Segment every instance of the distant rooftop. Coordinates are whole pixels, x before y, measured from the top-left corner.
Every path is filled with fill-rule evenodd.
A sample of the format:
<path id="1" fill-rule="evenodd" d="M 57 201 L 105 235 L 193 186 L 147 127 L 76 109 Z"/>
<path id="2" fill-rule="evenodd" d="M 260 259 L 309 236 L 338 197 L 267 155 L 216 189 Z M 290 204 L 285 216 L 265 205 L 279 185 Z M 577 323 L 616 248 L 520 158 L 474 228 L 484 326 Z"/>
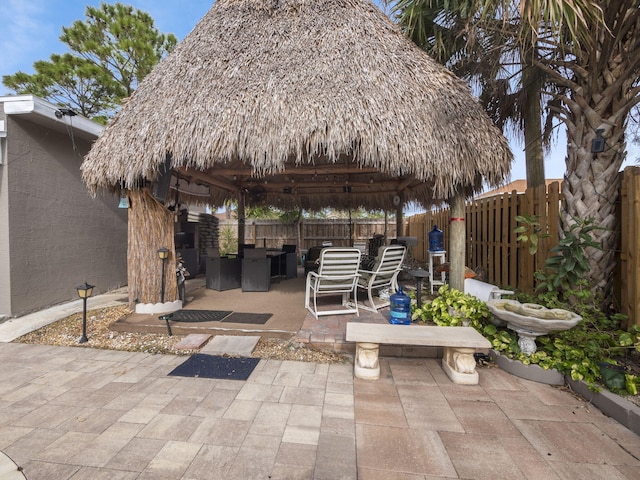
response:
<path id="1" fill-rule="evenodd" d="M 486 198 L 505 193 L 509 193 L 515 191 L 519 193 L 524 193 L 526 190 L 526 179 L 518 179 L 498 188 L 485 192 L 474 197 L 476 199 Z M 547 188 L 551 183 L 557 182 L 562 183 L 562 179 L 546 179 L 546 184 Z"/>

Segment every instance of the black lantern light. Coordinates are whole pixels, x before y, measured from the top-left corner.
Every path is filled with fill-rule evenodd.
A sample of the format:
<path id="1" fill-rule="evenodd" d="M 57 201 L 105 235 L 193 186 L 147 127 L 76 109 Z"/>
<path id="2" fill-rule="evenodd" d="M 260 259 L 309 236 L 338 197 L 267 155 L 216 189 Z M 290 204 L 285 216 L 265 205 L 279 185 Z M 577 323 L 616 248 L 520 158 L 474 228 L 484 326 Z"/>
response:
<path id="1" fill-rule="evenodd" d="M 161 247 L 157 252 L 159 257 L 162 262 L 162 266 L 161 289 L 161 303 L 164 303 L 165 289 L 165 263 L 169 256 L 169 249 L 165 247 Z"/>
<path id="2" fill-rule="evenodd" d="M 76 287 L 77 293 L 79 297 L 83 300 L 83 319 L 82 334 L 80 338 L 78 339 L 78 343 L 86 343 L 88 340 L 86 333 L 86 327 L 87 305 L 87 298 L 91 297 L 94 285 L 89 285 L 85 280 L 85 283 L 81 285 Z"/>

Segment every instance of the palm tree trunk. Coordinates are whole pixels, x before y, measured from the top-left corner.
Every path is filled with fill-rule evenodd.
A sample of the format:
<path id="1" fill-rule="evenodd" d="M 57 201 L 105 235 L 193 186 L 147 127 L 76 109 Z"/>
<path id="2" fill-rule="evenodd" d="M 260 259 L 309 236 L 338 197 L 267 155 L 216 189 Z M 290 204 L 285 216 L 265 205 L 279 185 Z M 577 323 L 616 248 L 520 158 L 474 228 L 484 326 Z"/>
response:
<path id="1" fill-rule="evenodd" d="M 605 229 L 594 234 L 594 239 L 601 243 L 602 250 L 591 249 L 586 252 L 590 263 L 589 281 L 593 292 L 597 294 L 603 309 L 619 306 L 613 296 L 611 277 L 616 264 L 615 254 L 621 227 L 615 219 L 620 190 L 620 177 L 618 173 L 626 156 L 625 130 L 629 113 L 640 101 L 636 85 L 640 70 L 640 54 L 639 43 L 640 13 L 636 0 L 622 0 L 617 2 L 600 2 L 604 16 L 604 25 L 596 24 L 590 29 L 591 41 L 573 45 L 576 61 L 570 79 L 562 76 L 566 62 L 556 73 L 556 78 L 570 94 L 561 98 L 565 107 L 562 113 L 567 129 L 567 142 L 566 173 L 562 188 L 563 200 L 561 223 L 564 231 L 573 222 L 573 218 L 592 218 L 595 224 Z M 601 130 L 605 143 L 603 151 L 592 152 L 592 143 L 597 130 Z"/>
<path id="2" fill-rule="evenodd" d="M 614 303 L 612 287 L 612 277 L 615 264 L 615 253 L 621 228 L 616 219 L 616 212 L 620 190 L 620 177 L 618 173 L 626 155 L 626 146 L 624 138 L 624 124 L 618 124 L 611 127 L 606 134 L 606 142 L 605 151 L 598 153 L 591 153 L 591 142 L 597 136 L 586 115 L 577 115 L 574 122 L 569 124 L 567 129 L 568 147 L 566 162 L 567 168 L 562 186 L 563 202 L 561 216 L 562 231 L 566 231 L 574 222 L 573 218 L 593 219 L 595 224 L 606 229 L 594 233 L 594 240 L 601 243 L 602 250 L 588 248 L 586 253 L 590 263 L 589 281 L 593 292 L 601 302 L 602 309 L 608 309 Z M 608 124 L 607 119 L 601 119 L 600 125 Z"/>
<path id="3" fill-rule="evenodd" d="M 533 66 L 524 64 L 522 76 L 523 87 L 526 98 L 524 104 L 526 107 L 523 113 L 523 120 L 525 144 L 526 175 L 527 185 L 528 188 L 535 187 L 545 184 L 545 173 L 543 149 L 542 128 L 541 92 L 543 83 L 541 71 Z"/>

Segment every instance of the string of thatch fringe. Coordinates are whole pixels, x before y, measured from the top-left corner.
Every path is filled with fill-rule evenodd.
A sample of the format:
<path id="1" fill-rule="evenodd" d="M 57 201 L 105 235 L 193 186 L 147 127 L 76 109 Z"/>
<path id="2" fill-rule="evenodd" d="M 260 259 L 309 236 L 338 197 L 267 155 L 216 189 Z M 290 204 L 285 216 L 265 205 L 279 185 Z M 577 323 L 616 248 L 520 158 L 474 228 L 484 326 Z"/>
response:
<path id="1" fill-rule="evenodd" d="M 480 189 L 483 181 L 493 186 L 502 183 L 508 173 L 512 156 L 505 138 L 496 129 L 472 95 L 468 86 L 417 48 L 376 6 L 366 0 L 219 0 L 175 50 L 150 73 L 98 139 L 83 163 L 83 175 L 89 189 L 136 189 L 142 180 L 153 181 L 168 155 L 183 181 L 211 186 L 209 197 L 194 197 L 190 199 L 220 205 L 224 200 L 244 192 L 247 203 L 270 203 L 278 206 L 391 208 L 395 195 L 427 206 L 450 198 L 462 187 L 469 193 Z"/>

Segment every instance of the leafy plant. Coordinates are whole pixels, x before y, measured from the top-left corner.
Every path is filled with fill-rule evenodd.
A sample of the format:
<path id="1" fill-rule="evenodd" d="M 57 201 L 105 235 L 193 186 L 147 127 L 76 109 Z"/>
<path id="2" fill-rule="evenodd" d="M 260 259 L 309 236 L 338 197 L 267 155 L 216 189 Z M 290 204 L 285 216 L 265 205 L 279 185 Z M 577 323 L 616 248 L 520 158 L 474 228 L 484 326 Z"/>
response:
<path id="1" fill-rule="evenodd" d="M 237 238 L 234 230 L 231 226 L 227 225 L 220 230 L 219 237 L 219 249 L 220 255 L 226 255 L 233 252 L 237 251 Z"/>
<path id="2" fill-rule="evenodd" d="M 546 292 L 535 297 L 529 296 L 523 299 L 527 302 L 537 302 L 549 308 L 559 308 L 572 309 L 583 317 L 583 321 L 571 329 L 536 338 L 538 350 L 530 355 L 523 354 L 519 346 L 517 333 L 505 327 L 498 327 L 490 322 L 490 313 L 485 303 L 472 296 L 451 288 L 446 284 L 438 290 L 439 296 L 419 308 L 413 303 L 412 308 L 412 320 L 433 323 L 440 326 L 458 326 L 467 322 L 489 340 L 493 349 L 510 358 L 518 360 L 526 365 L 536 364 L 545 369 L 556 369 L 576 380 L 582 380 L 596 390 L 602 381 L 602 374 L 599 366 L 600 362 L 609 362 L 614 364 L 635 352 L 640 352 L 640 326 L 635 326 L 627 331 L 620 328 L 625 318 L 622 314 L 607 315 L 599 309 L 588 288 L 581 290 L 576 304 L 569 306 L 556 295 Z M 640 386 L 640 377 L 625 371 L 625 388 L 615 392 L 636 395 Z M 567 290 L 568 295 L 575 296 L 575 290 Z"/>
<path id="3" fill-rule="evenodd" d="M 588 276 L 590 267 L 586 251 L 587 247 L 601 250 L 601 244 L 592 238 L 593 232 L 606 229 L 602 227 L 595 225 L 593 219 L 574 219 L 575 223 L 566 231 L 558 244 L 551 249 L 552 256 L 546 259 L 544 271 L 534 273 L 538 281 L 536 290 L 549 292 L 559 290 L 565 299 L 574 298 L 579 292 L 582 297 L 588 294 L 584 292 L 585 280 Z M 574 290 L 574 296 L 567 295 L 569 290 Z"/>
<path id="4" fill-rule="evenodd" d="M 554 255 L 547 260 L 544 272 L 535 272 L 538 280 L 537 296 L 520 293 L 517 298 L 524 303 L 537 303 L 549 308 L 571 309 L 584 319 L 577 326 L 565 331 L 537 337 L 537 351 L 528 355 L 523 353 L 519 347 L 517 334 L 505 327 L 498 327 L 489 322 L 490 314 L 485 304 L 474 297 L 452 289 L 445 285 L 440 290 L 437 298 L 413 310 L 412 319 L 432 322 L 437 325 L 450 326 L 461 325 L 465 320 L 489 340 L 494 350 L 526 365 L 535 363 L 544 369 L 556 369 L 576 380 L 582 380 L 596 390 L 603 380 L 600 364 L 604 362 L 616 364 L 640 352 L 640 326 L 633 326 L 627 331 L 621 328 L 626 316 L 619 314 L 607 315 L 599 307 L 586 278 L 590 268 L 584 250 L 588 248 L 600 248 L 600 244 L 593 239 L 593 232 L 604 229 L 593 224 L 593 219 L 576 220 L 559 244 L 551 250 Z M 525 225 L 517 228 L 518 241 L 530 242 L 529 251 L 535 253 L 541 236 L 535 217 L 518 216 L 517 220 Z M 640 377 L 625 370 L 623 389 L 620 381 L 617 387 L 607 387 L 618 393 L 628 393 L 636 396 L 640 386 Z"/>
<path id="5" fill-rule="evenodd" d="M 412 320 L 417 320 L 425 322 L 430 321 L 440 326 L 452 326 L 469 325 L 481 331 L 483 320 L 487 320 L 491 315 L 485 303 L 479 300 L 475 297 L 455 289 L 451 289 L 448 285 L 443 285 L 438 291 L 439 295 L 433 300 L 424 304 L 419 309 L 414 304 L 412 314 Z"/>
<path id="6" fill-rule="evenodd" d="M 530 244 L 529 245 L 529 252 L 532 256 L 536 254 L 539 246 L 539 240 L 543 238 L 548 238 L 550 234 L 543 233 L 538 220 L 538 216 L 534 215 L 517 215 L 515 219 L 517 223 L 521 224 L 514 229 L 514 233 L 517 233 L 516 241 Z"/>
<path id="7" fill-rule="evenodd" d="M 536 341 L 538 348 L 536 352 L 530 355 L 523 354 L 517 344 L 517 337 L 515 333 L 505 328 L 497 328 L 492 325 L 486 325 L 481 332 L 490 340 L 493 349 L 513 359 L 517 359 L 524 364 L 536 364 L 545 369 L 556 369 L 561 372 L 570 375 L 572 379 L 584 381 L 595 390 L 602 377 L 599 365 L 602 361 L 617 364 L 616 359 L 623 359 L 635 351 L 640 353 L 640 326 L 633 326 L 628 332 L 620 327 L 626 316 L 619 314 L 607 315 L 597 307 L 589 290 L 583 289 L 577 303 L 571 306 L 561 301 L 555 292 L 545 292 L 536 298 L 537 302 L 549 308 L 560 308 L 571 309 L 583 317 L 583 321 L 573 328 L 568 330 L 538 337 Z M 625 391 L 632 395 L 636 395 L 640 384 L 640 377 L 629 373 L 625 374 Z M 566 294 L 573 296 L 576 292 L 570 289 Z M 615 393 L 625 393 L 619 390 Z"/>

